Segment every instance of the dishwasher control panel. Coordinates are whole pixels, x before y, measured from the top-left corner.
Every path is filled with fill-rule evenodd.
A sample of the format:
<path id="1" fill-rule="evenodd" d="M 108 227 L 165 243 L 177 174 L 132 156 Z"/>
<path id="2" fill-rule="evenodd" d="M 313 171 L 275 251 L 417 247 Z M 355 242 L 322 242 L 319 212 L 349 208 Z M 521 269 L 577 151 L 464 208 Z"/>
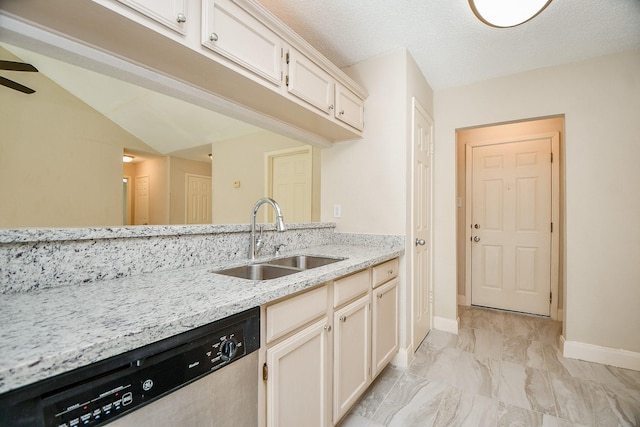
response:
<path id="1" fill-rule="evenodd" d="M 215 333 L 161 353 L 133 361 L 126 365 L 74 386 L 43 398 L 44 423 L 45 427 L 65 427 L 98 426 L 152 401 L 191 382 L 217 370 L 247 354 L 243 325 L 233 325 Z"/>

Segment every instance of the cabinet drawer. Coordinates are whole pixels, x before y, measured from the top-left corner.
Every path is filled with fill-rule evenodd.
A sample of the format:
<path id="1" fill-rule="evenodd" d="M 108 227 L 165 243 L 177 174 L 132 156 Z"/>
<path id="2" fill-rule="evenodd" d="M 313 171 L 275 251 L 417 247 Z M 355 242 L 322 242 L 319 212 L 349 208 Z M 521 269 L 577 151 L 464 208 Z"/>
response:
<path id="1" fill-rule="evenodd" d="M 374 288 L 391 279 L 397 277 L 399 270 L 399 260 L 396 258 L 386 262 L 373 267 L 372 272 L 372 284 L 373 288 Z"/>
<path id="2" fill-rule="evenodd" d="M 294 297 L 266 307 L 266 342 L 268 343 L 325 314 L 327 310 L 328 292 L 328 286 L 324 285 L 319 288 L 304 293 Z"/>
<path id="3" fill-rule="evenodd" d="M 369 289 L 370 275 L 370 270 L 368 269 L 334 281 L 334 308 L 365 292 Z"/>

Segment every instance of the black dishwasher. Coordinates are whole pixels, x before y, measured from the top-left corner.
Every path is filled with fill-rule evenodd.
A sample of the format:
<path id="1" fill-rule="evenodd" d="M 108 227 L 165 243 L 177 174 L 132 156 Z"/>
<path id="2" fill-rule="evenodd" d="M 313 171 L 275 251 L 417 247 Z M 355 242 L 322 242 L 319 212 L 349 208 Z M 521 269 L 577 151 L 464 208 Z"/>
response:
<path id="1" fill-rule="evenodd" d="M 66 427 L 99 426 L 121 418 L 121 425 L 126 425 L 126 416 L 150 403 L 161 404 L 164 397 L 182 388 L 216 372 L 254 352 L 259 348 L 259 308 L 254 308 L 180 334 L 110 358 L 0 395 L 0 425 L 16 427 Z M 216 384 L 212 376 L 207 379 L 210 389 L 239 386 L 237 384 Z M 245 373 L 249 377 L 258 376 L 257 361 L 255 356 L 255 362 L 243 369 L 254 371 Z M 216 401 L 212 398 L 203 407 L 225 406 L 227 402 Z M 184 418 L 190 420 L 197 419 L 198 414 L 186 414 Z M 218 416 L 214 412 L 206 416 L 210 418 Z M 185 407 L 184 411 L 197 409 Z M 204 394 L 198 389 L 197 395 Z M 234 373 L 234 381 L 239 375 Z"/>

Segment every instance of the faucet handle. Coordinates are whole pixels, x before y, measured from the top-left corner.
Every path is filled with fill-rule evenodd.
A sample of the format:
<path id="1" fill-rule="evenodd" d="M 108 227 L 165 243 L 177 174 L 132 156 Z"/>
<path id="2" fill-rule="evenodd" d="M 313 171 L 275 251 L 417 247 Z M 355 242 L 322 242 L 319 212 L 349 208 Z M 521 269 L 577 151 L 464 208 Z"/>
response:
<path id="1" fill-rule="evenodd" d="M 275 246 L 275 256 L 279 256 L 280 254 L 280 250 L 287 245 L 283 243 Z"/>

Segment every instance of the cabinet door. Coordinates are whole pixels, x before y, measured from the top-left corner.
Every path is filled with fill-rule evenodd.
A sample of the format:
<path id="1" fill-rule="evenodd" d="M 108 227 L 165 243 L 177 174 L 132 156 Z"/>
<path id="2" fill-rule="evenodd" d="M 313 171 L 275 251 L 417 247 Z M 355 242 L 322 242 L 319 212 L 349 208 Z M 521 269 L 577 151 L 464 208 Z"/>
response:
<path id="1" fill-rule="evenodd" d="M 288 75 L 287 88 L 288 92 L 325 113 L 330 114 L 334 107 L 334 80 L 328 73 L 306 57 L 293 49 L 290 49 L 287 59 L 288 67 Z"/>
<path id="2" fill-rule="evenodd" d="M 278 86 L 281 85 L 282 42 L 278 36 L 263 24 L 240 7 L 228 0 L 204 0 L 203 7 L 202 45 L 210 49 L 258 76 Z"/>
<path id="3" fill-rule="evenodd" d="M 338 421 L 358 399 L 370 383 L 370 303 L 370 298 L 368 294 L 334 313 L 334 422 Z"/>
<path id="4" fill-rule="evenodd" d="M 373 377 L 374 379 L 394 356 L 398 349 L 398 291 L 399 279 L 396 278 L 379 287 L 374 289 L 372 299 L 373 303 L 372 314 L 372 322 L 373 326 L 372 337 L 372 353 Z"/>
<path id="5" fill-rule="evenodd" d="M 359 130 L 363 130 L 364 126 L 364 101 L 353 93 L 340 85 L 336 85 L 336 94 L 335 117 L 339 120 Z"/>
<path id="6" fill-rule="evenodd" d="M 117 0 L 120 2 L 143 14 L 164 25 L 176 31 L 181 34 L 184 34 L 184 24 L 186 20 L 185 11 L 185 0 Z"/>
<path id="7" fill-rule="evenodd" d="M 268 373 L 266 398 L 267 412 L 267 427 L 287 427 L 310 426 L 325 427 L 330 425 L 330 384 L 331 378 L 329 370 L 329 327 L 327 317 L 311 325 L 278 344 L 266 350 Z"/>

